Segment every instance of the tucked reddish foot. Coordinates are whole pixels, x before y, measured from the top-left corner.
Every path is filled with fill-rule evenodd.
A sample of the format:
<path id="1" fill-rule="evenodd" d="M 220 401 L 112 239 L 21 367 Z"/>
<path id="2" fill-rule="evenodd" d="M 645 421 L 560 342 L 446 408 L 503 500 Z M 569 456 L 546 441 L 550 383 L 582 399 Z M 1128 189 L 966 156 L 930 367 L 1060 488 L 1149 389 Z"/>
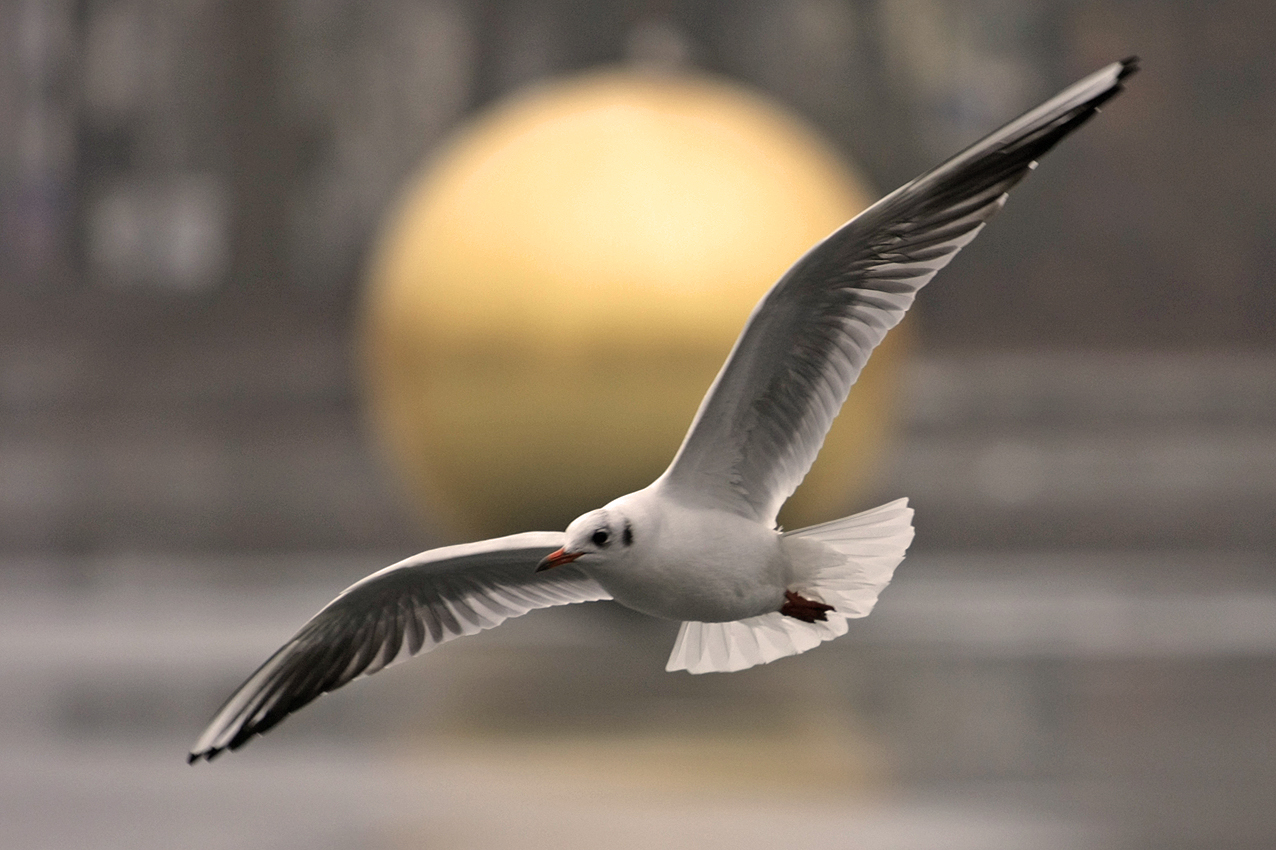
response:
<path id="1" fill-rule="evenodd" d="M 793 617 L 802 621 L 810 623 L 827 619 L 826 612 L 834 610 L 833 606 L 807 599 L 792 591 L 785 591 L 785 597 L 786 601 L 779 610 L 782 615 Z"/>

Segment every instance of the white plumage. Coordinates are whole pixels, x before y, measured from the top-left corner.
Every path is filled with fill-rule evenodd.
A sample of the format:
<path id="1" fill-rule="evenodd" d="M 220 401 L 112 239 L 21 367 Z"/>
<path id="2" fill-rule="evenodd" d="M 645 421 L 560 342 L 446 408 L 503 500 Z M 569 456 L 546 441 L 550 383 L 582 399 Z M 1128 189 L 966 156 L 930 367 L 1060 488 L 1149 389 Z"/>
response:
<path id="1" fill-rule="evenodd" d="M 911 510 L 903 499 L 836 521 L 783 534 L 775 529 L 776 513 L 808 471 L 833 420 L 872 350 L 903 316 L 919 290 L 974 238 L 1040 156 L 1095 113 L 1136 67 L 1133 59 L 1107 66 L 874 204 L 802 256 L 760 301 L 707 394 L 672 464 L 654 483 L 573 521 L 564 532 L 532 532 L 420 553 L 352 585 L 310 620 L 230 697 L 195 744 L 188 760 L 211 759 L 223 750 L 236 748 L 325 692 L 405 658 L 541 607 L 608 599 L 657 617 L 684 621 L 666 669 L 697 673 L 738 670 L 805 651 L 847 631 L 847 620 L 869 614 L 912 540 Z"/>
<path id="2" fill-rule="evenodd" d="M 847 619 L 868 616 L 883 588 L 888 584 L 913 537 L 912 512 L 904 498 L 867 511 L 820 525 L 781 534 L 780 541 L 791 562 L 807 571 L 794 577 L 792 588 L 804 597 L 816 599 L 834 607 L 825 620 L 808 623 L 773 611 L 734 621 L 718 622 L 684 621 L 666 668 L 670 672 L 684 669 L 691 673 L 731 672 L 797 654 L 847 632 Z"/>

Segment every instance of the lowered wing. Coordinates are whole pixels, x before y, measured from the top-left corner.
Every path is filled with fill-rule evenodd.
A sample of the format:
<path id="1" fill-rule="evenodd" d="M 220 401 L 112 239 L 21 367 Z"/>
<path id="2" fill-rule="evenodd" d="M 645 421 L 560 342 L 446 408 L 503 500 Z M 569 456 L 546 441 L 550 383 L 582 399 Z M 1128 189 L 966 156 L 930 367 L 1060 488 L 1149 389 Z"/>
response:
<path id="1" fill-rule="evenodd" d="M 562 532 L 529 532 L 505 537 L 426 551 L 375 573 L 351 586 L 314 616 L 301 630 L 243 683 L 218 712 L 192 749 L 187 761 L 210 760 L 225 749 L 234 750 L 322 694 L 450 640 L 493 627 L 533 609 L 611 598 L 595 581 L 571 565 L 545 572 L 534 572 L 539 560 L 563 544 Z"/>

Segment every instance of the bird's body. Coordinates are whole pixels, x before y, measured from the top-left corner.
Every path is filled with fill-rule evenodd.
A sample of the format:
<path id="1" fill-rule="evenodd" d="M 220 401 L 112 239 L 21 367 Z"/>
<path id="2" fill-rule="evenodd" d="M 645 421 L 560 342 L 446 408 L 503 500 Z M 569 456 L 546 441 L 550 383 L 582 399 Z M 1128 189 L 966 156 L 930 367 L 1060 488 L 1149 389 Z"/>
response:
<path id="1" fill-rule="evenodd" d="M 373 574 L 348 588 L 309 621 L 229 698 L 191 750 L 190 762 L 236 748 L 320 695 L 405 658 L 539 607 L 608 599 L 654 617 L 683 621 L 667 669 L 696 673 L 737 670 L 802 652 L 847 632 L 847 620 L 869 614 L 912 540 L 912 511 L 904 499 L 811 528 L 782 533 L 774 526 L 778 509 L 802 480 L 868 355 L 911 306 L 914 296 L 1001 209 L 1009 190 L 1036 165 L 1036 159 L 1092 116 L 1136 67 L 1132 58 L 1096 72 L 874 204 L 802 256 L 759 302 L 704 400 L 672 464 L 653 484 L 579 517 L 563 532 L 533 532 L 426 551 Z"/>
<path id="2" fill-rule="evenodd" d="M 606 559 L 583 556 L 574 563 L 608 592 L 614 600 L 644 614 L 665 619 L 716 622 L 739 620 L 779 610 L 793 577 L 793 566 L 783 548 L 779 533 L 739 514 L 717 508 L 684 505 L 657 483 L 617 499 L 595 513 L 585 514 L 579 527 L 593 533 L 596 520 L 623 526 L 607 548 L 616 550 Z M 631 543 L 626 545 L 623 522 L 629 521 Z"/>

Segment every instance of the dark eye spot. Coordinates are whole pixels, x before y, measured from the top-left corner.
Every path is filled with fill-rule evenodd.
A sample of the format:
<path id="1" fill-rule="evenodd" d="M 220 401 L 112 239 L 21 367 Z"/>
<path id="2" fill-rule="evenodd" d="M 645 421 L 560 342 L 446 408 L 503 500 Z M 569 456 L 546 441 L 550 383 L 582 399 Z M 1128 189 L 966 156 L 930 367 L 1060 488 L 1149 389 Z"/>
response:
<path id="1" fill-rule="evenodd" d="M 627 546 L 632 545 L 633 541 L 633 534 L 632 529 L 628 522 L 626 522 L 623 533 L 623 543 Z"/>
<path id="2" fill-rule="evenodd" d="M 604 547 L 608 544 L 609 538 L 608 530 L 600 529 L 593 533 L 591 539 L 594 545 L 600 547 Z"/>

